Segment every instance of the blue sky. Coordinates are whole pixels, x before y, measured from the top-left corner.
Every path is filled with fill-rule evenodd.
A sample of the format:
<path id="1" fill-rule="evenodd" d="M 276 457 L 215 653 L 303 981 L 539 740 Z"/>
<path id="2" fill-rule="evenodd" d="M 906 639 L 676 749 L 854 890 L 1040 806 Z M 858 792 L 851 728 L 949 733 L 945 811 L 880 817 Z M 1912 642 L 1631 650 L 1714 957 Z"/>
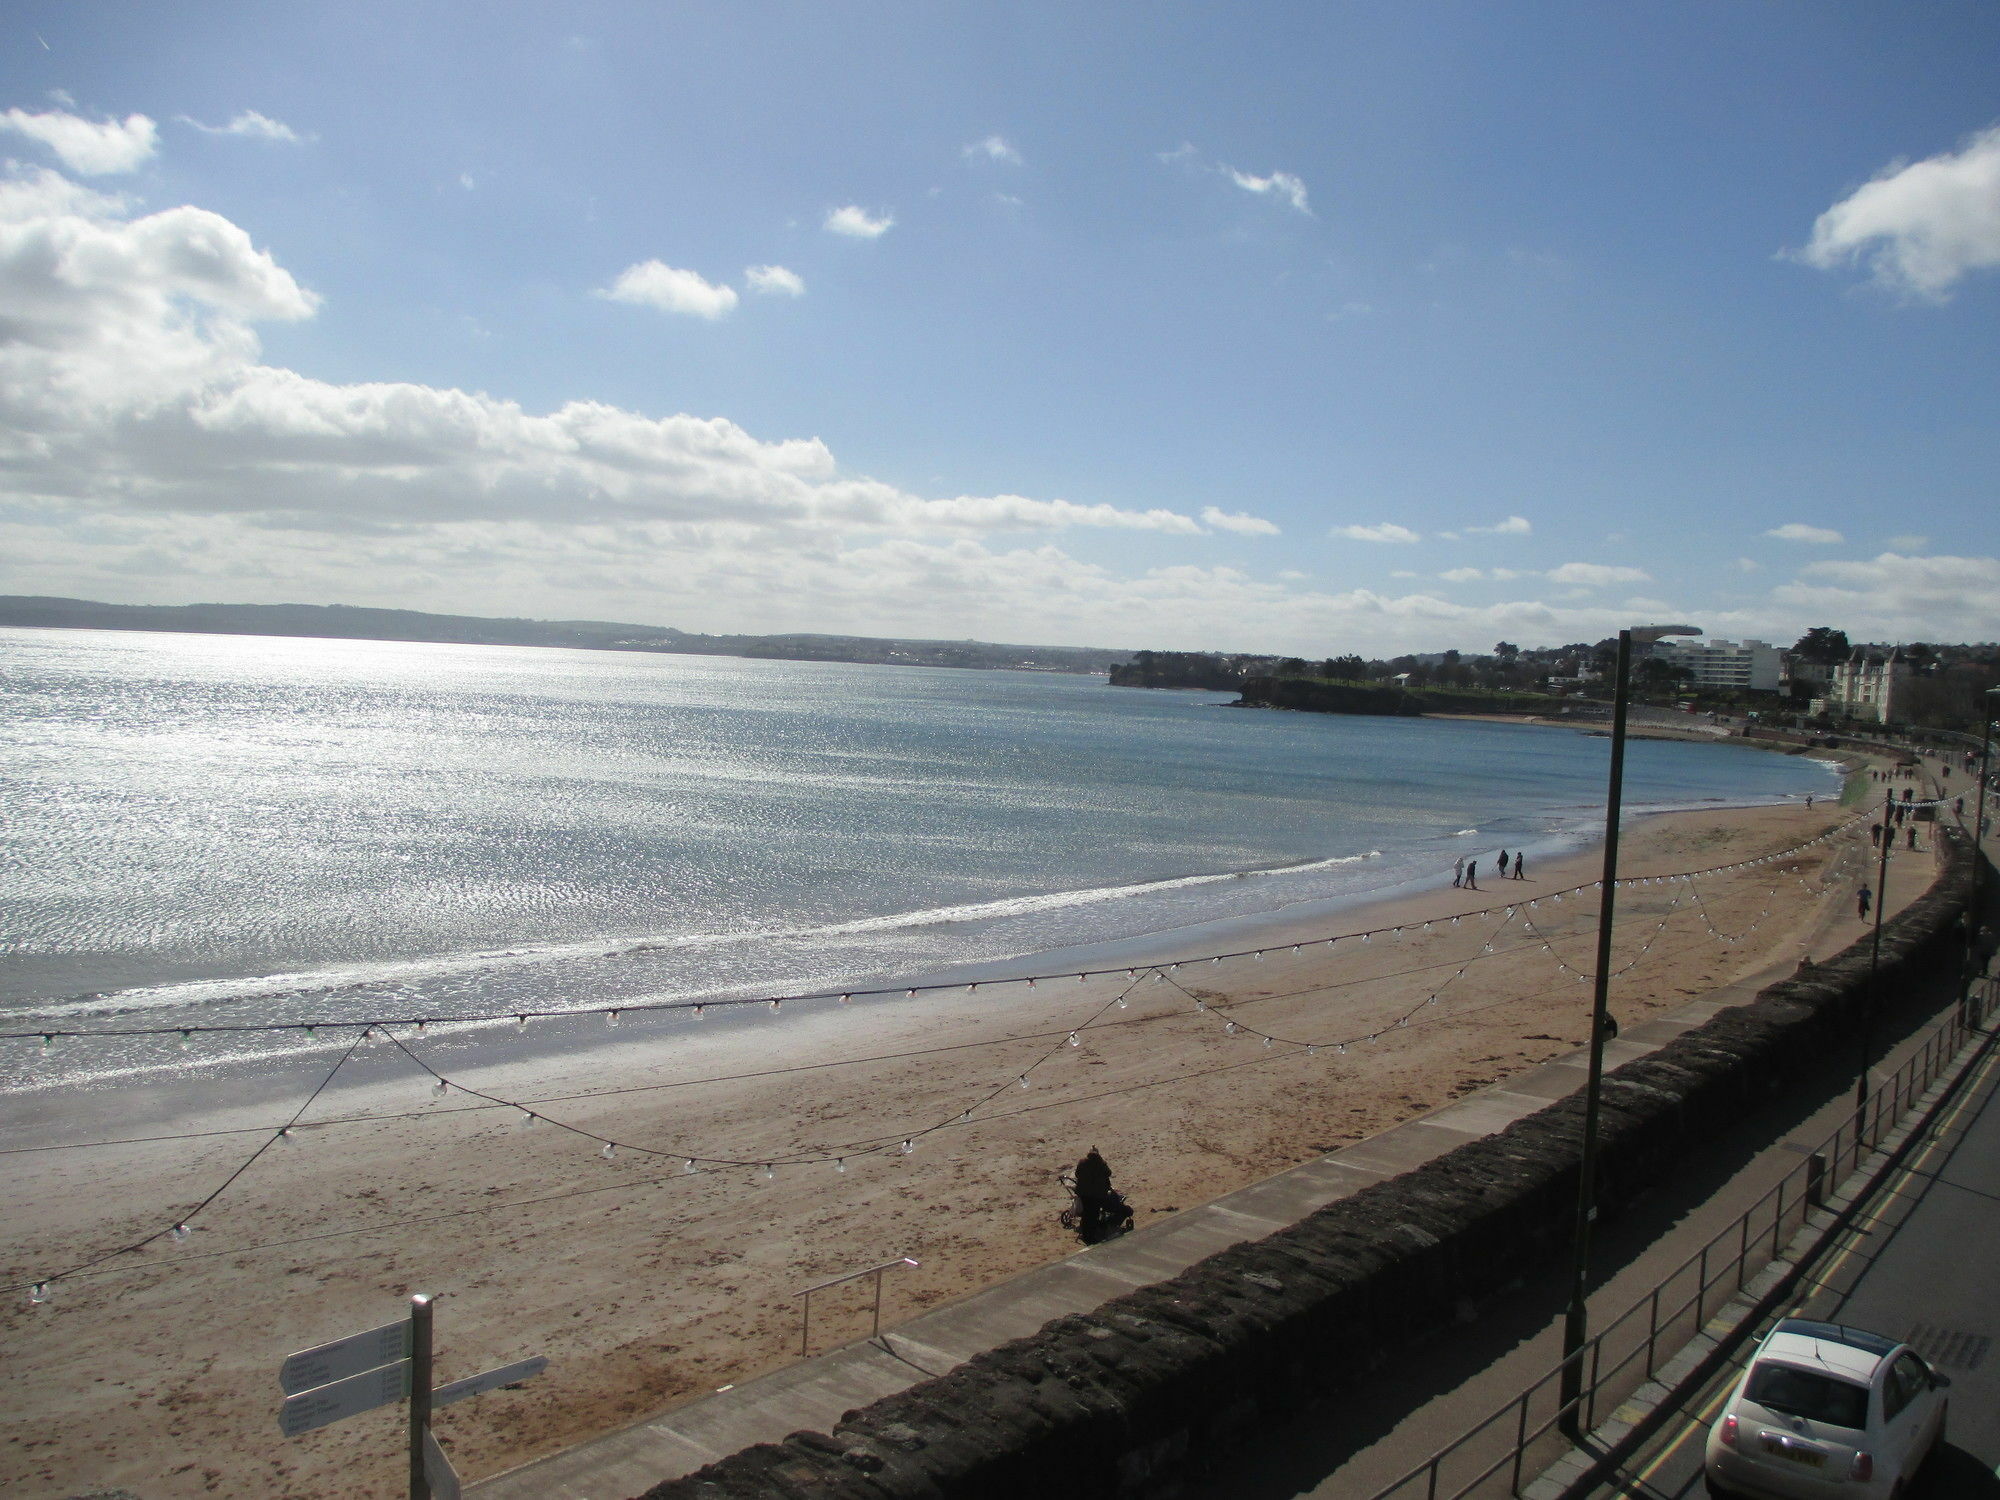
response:
<path id="1" fill-rule="evenodd" d="M 1977 4 L 1100 6 L 822 5 L 26 5 L 9 7 L 0 79 L 0 590 L 153 602 L 297 600 L 652 622 L 713 631 L 801 629 L 1333 654 L 1588 640 L 1656 615 L 1783 641 L 1818 623 L 1872 639 L 2000 639 L 1995 273 L 2000 259 L 2000 11 Z"/>

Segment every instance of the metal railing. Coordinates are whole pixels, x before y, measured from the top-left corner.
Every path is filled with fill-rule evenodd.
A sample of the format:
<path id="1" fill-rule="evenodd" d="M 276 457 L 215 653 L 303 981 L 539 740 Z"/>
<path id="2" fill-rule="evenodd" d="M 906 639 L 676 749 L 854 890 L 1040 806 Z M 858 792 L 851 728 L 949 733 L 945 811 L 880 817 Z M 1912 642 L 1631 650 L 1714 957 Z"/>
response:
<path id="1" fill-rule="evenodd" d="M 1779 1257 L 1787 1241 L 1824 1202 L 1830 1187 L 1858 1169 L 1865 1156 L 1949 1065 L 2000 998 L 2000 978 L 1976 980 L 1967 1002 L 1938 1024 L 1855 1113 L 1729 1225 L 1708 1240 L 1641 1298 L 1519 1395 L 1394 1483 L 1374 1493 L 1372 1500 L 1460 1500 L 1521 1495 L 1522 1486 L 1573 1446 L 1562 1430 L 1570 1416 L 1583 1432 L 1651 1377 L 1763 1268 Z M 1559 1398 L 1564 1371 L 1574 1365 L 1583 1371 L 1581 1392 L 1568 1404 Z"/>
<path id="2" fill-rule="evenodd" d="M 801 1338 L 801 1357 L 809 1356 L 810 1316 L 811 1298 L 814 1293 L 868 1276 L 874 1277 L 873 1315 L 870 1339 L 880 1337 L 882 1302 L 882 1277 L 887 1271 L 905 1266 L 918 1267 L 919 1261 L 908 1257 L 899 1257 L 879 1265 L 844 1274 L 813 1284 L 796 1295 L 802 1299 Z"/>

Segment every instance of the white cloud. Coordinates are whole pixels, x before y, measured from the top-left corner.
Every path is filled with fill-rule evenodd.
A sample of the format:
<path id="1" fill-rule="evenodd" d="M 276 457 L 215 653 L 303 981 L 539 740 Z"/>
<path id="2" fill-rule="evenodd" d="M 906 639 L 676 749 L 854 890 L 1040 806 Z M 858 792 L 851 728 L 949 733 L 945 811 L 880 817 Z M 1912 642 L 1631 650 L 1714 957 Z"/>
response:
<path id="1" fill-rule="evenodd" d="M 1930 537 L 1919 534 L 1903 534 L 1889 538 L 1888 545 L 1891 551 L 1907 553 L 1921 552 L 1930 546 Z"/>
<path id="2" fill-rule="evenodd" d="M 288 143 L 301 143 L 305 138 L 284 123 L 254 110 L 242 110 L 225 125 L 215 126 L 206 124 L 189 116 L 183 115 L 177 117 L 180 121 L 205 134 L 223 135 Z"/>
<path id="3" fill-rule="evenodd" d="M 1420 540 L 1420 534 L 1394 523 L 1383 522 L 1372 526 L 1352 524 L 1334 528 L 1330 534 L 1353 540 L 1380 543 L 1413 543 Z"/>
<path id="4" fill-rule="evenodd" d="M 1844 535 L 1836 530 L 1799 523 L 1789 523 L 1766 531 L 1765 536 L 1781 540 L 1804 543 L 1829 545 L 1843 543 Z"/>
<path id="5" fill-rule="evenodd" d="M 1269 520 L 1244 513 L 1227 513 L 1212 505 L 1204 508 L 1200 518 L 1203 523 L 1216 529 L 1248 535 L 1280 535 L 1280 528 Z"/>
<path id="6" fill-rule="evenodd" d="M 1486 575 L 1482 569 L 1475 567 L 1462 567 L 1448 570 L 1439 574 L 1440 580 L 1456 583 L 1468 582 L 1484 579 Z"/>
<path id="7" fill-rule="evenodd" d="M 784 267 L 775 265 L 748 266 L 745 271 L 746 282 L 750 289 L 761 294 L 797 297 L 805 295 L 805 284 L 797 274 Z"/>
<path id="8" fill-rule="evenodd" d="M 1797 582 L 1774 589 L 1774 601 L 1792 608 L 1796 619 L 1835 619 L 1856 639 L 1980 641 L 2000 638 L 2000 558 L 1967 556 L 1912 557 L 1886 551 L 1870 560 L 1817 562 L 1802 568 Z"/>
<path id="9" fill-rule="evenodd" d="M 32 113 L 13 107 L 0 116 L 0 130 L 9 130 L 42 143 L 72 170 L 89 176 L 131 172 L 152 156 L 157 148 L 157 128 L 151 119 L 135 112 L 123 121 L 91 121 L 63 111 Z"/>
<path id="10" fill-rule="evenodd" d="M 1884 287 L 1939 303 L 1968 272 L 2000 266 L 2000 124 L 1974 135 L 1960 150 L 1912 163 L 1897 163 L 1819 216 L 1809 241 L 1797 258 L 1821 270 L 1862 263 Z"/>
<path id="11" fill-rule="evenodd" d="M 1754 573 L 1762 570 L 1762 564 L 1748 558 L 1740 557 L 1735 560 L 1734 566 L 1737 570 L 1744 573 Z"/>
<path id="12" fill-rule="evenodd" d="M 725 315 L 737 305 L 739 295 L 727 285 L 711 284 L 694 271 L 670 267 L 655 258 L 625 268 L 610 287 L 594 294 L 610 300 L 654 307 L 658 310 L 715 320 Z"/>
<path id="13" fill-rule="evenodd" d="M 1023 158 L 1015 147 L 998 134 L 992 134 L 962 147 L 962 155 L 968 159 L 978 158 L 1015 165 L 1022 165 Z"/>
<path id="14" fill-rule="evenodd" d="M 850 238 L 875 239 L 887 232 L 895 223 L 894 214 L 885 211 L 878 217 L 855 205 L 847 205 L 828 212 L 824 221 L 824 229 Z"/>
<path id="15" fill-rule="evenodd" d="M 1527 535 L 1532 533 L 1532 524 L 1521 516 L 1510 516 L 1504 520 L 1491 526 L 1472 526 L 1464 529 L 1469 533 L 1503 535 Z"/>
<path id="16" fill-rule="evenodd" d="M 1548 572 L 1546 576 L 1555 583 L 1586 588 L 1596 588 L 1614 584 L 1650 581 L 1650 575 L 1635 567 L 1572 562 L 1564 564 Z"/>
<path id="17" fill-rule="evenodd" d="M 1229 168 L 1224 168 L 1233 182 L 1242 189 L 1261 196 L 1275 196 L 1285 201 L 1299 213 L 1311 217 L 1306 186 L 1297 175 L 1277 170 L 1263 177 Z"/>
<path id="18" fill-rule="evenodd" d="M 317 301 L 227 219 L 189 206 L 135 218 L 125 202 L 43 172 L 0 180 L 0 323 L 12 336 L 0 346 L 0 509 L 237 518 L 253 534 L 284 528 L 444 537 L 464 548 L 467 527 L 641 527 L 652 546 L 705 549 L 775 543 L 830 556 L 858 535 L 940 536 L 1095 528 L 1201 536 L 1202 524 L 1178 512 L 1002 494 L 927 499 L 840 469 L 817 438 L 762 442 L 723 418 L 655 417 L 579 400 L 541 416 L 489 395 L 403 383 L 333 384 L 260 363 L 254 323 L 311 317 Z M 701 313 L 735 294 L 653 262 L 630 269 L 609 294 Z"/>
<path id="19" fill-rule="evenodd" d="M 1199 155 L 1198 149 L 1190 142 L 1184 141 L 1177 148 L 1155 153 L 1156 159 L 1164 163 L 1171 163 L 1193 159 Z"/>
<path id="20" fill-rule="evenodd" d="M 464 191 L 473 191 L 476 186 L 476 181 L 473 175 L 468 171 L 463 171 L 458 175 L 457 182 Z"/>

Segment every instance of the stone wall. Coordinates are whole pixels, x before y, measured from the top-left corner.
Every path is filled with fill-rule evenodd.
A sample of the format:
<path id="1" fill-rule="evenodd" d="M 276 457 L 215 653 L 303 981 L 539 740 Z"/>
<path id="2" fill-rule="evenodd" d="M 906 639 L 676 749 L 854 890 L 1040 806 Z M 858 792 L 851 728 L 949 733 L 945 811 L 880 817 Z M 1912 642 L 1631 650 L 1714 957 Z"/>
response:
<path id="1" fill-rule="evenodd" d="M 1575 1197 L 1583 1101 L 1571 1097 L 1401 1176 L 1366 1188 L 1267 1238 L 1230 1247 L 1169 1280 L 1118 1297 L 1085 1316 L 1064 1317 L 940 1376 L 846 1415 L 831 1435 L 799 1431 L 647 1490 L 641 1500 L 805 1500 L 1012 1500 L 1041 1491 L 1138 1496 L 1169 1493 L 1187 1473 L 1224 1456 L 1262 1425 L 1357 1385 L 1384 1355 L 1473 1313 L 1533 1270 L 1567 1254 Z M 1903 1006 L 1956 976 L 1963 953 L 1962 914 L 1975 855 L 1953 834 L 1933 888 L 1884 927 L 1878 975 L 1871 986 L 1867 939 L 1606 1076 L 1601 1117 L 1602 1209 L 1612 1215 L 1745 1113 L 1785 1089 L 1797 1068 L 1854 1045 L 1863 1006 Z"/>

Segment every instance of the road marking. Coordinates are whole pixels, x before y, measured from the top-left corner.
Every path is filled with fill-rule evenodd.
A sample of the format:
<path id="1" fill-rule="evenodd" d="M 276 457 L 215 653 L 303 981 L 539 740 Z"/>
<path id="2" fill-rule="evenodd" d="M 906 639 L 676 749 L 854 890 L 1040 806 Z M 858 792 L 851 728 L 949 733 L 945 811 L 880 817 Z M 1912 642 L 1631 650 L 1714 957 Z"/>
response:
<path id="1" fill-rule="evenodd" d="M 1685 1426 L 1660 1452 L 1633 1477 L 1640 1486 L 1647 1485 L 1667 1462 L 1678 1455 L 1691 1437 L 1700 1433 L 1705 1444 L 1706 1432 L 1736 1379 L 1736 1361 L 1717 1374 L 1727 1376 L 1722 1385 L 1689 1416 L 1681 1418 Z M 1899 1168 L 1899 1178 L 1906 1179 L 1944 1145 L 1944 1137 L 1971 1104 L 2000 1053 L 1991 1054 L 1980 1064 L 1979 1075 L 1955 1102 L 1922 1150 Z M 1848 1241 L 1822 1273 L 1813 1279 L 1823 1288 L 1860 1247 L 1859 1235 L 1849 1232 L 1842 1236 Z M 1780 1316 L 1795 1316 L 1814 1293 L 1809 1292 Z M 1885 1184 L 1885 1193 L 1893 1194 L 1895 1184 Z"/>

